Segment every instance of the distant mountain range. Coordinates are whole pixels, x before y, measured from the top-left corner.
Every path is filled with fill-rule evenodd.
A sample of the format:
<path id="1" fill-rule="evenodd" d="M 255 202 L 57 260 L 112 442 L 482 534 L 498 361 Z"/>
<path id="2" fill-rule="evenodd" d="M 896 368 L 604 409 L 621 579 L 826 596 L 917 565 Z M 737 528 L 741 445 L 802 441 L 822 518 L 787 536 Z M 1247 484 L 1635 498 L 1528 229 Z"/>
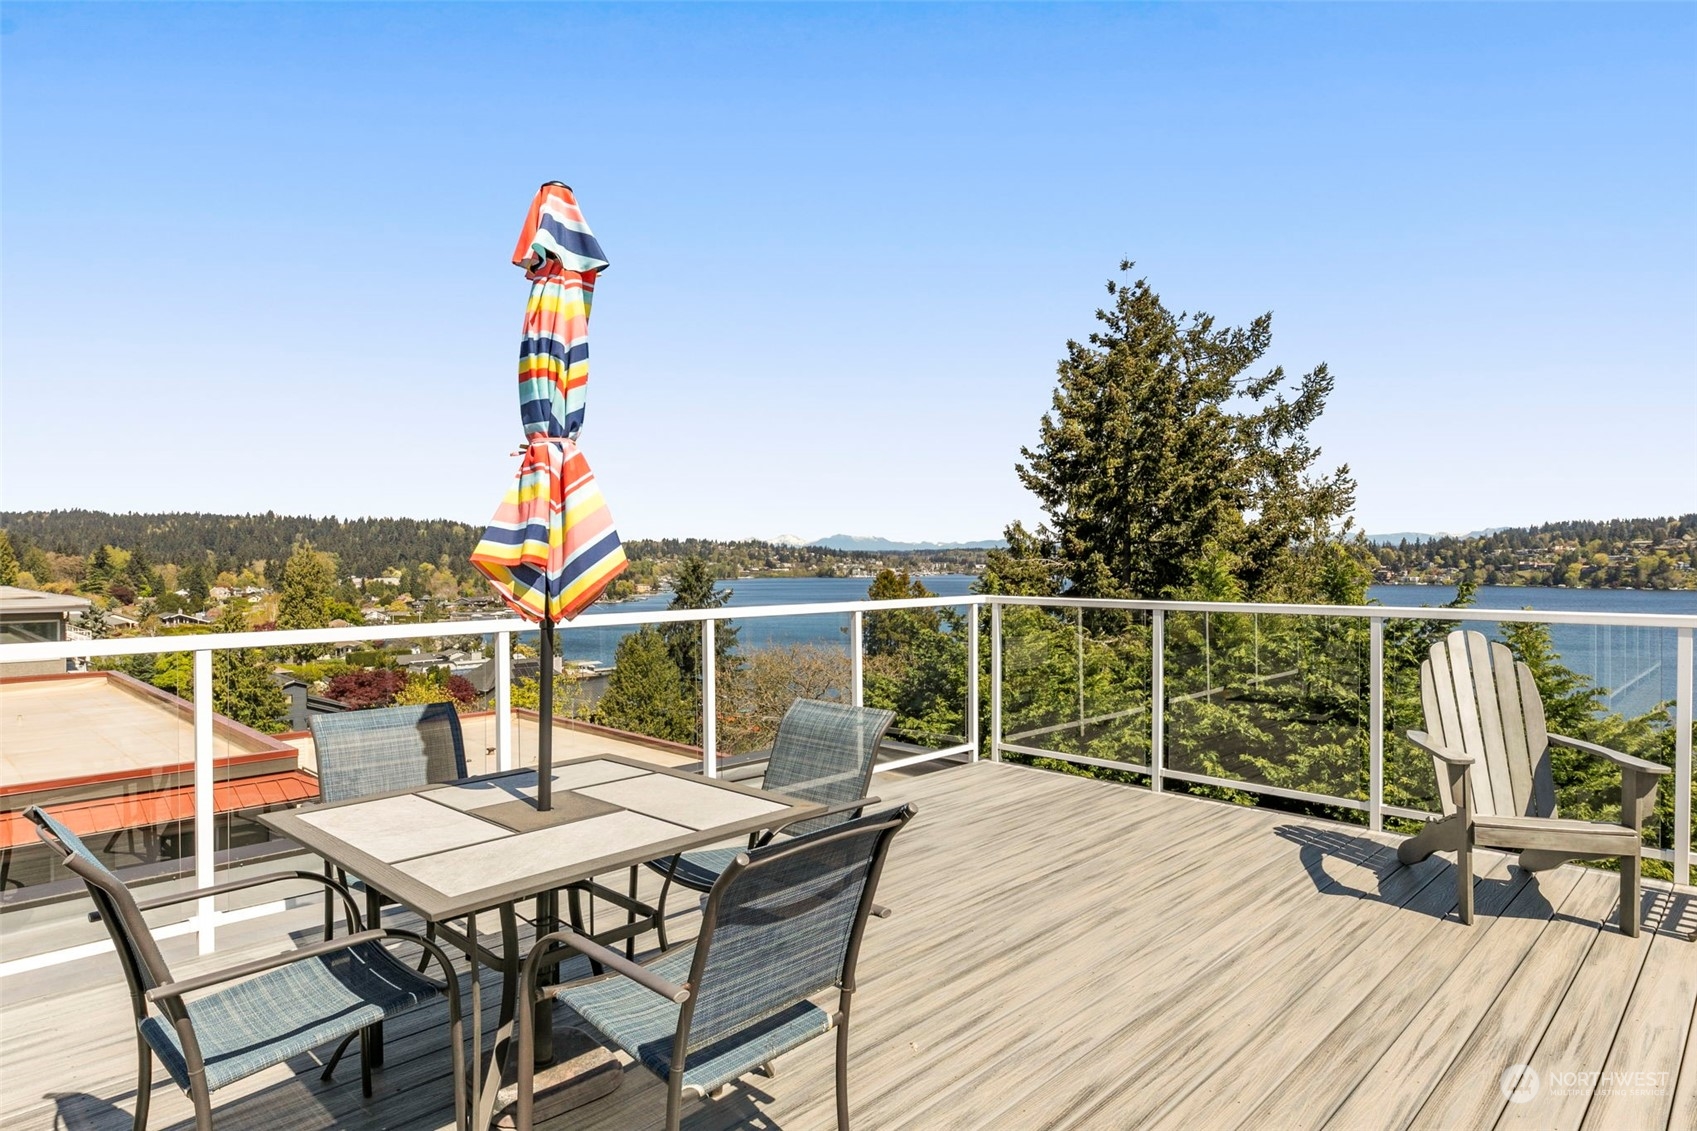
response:
<path id="1" fill-rule="evenodd" d="M 1448 532 L 1398 532 L 1366 535 L 1367 541 L 1375 545 L 1395 545 L 1405 541 L 1412 543 L 1433 541 L 1443 538 L 1466 538 L 1485 537 L 1511 528 L 1507 527 L 1492 527 L 1459 534 Z"/>
<path id="2" fill-rule="evenodd" d="M 899 542 L 875 536 L 856 536 L 844 534 L 836 534 L 808 541 L 794 535 L 780 535 L 769 540 L 775 544 L 797 546 L 811 546 L 841 551 L 886 552 L 925 551 L 957 549 L 988 549 L 1005 547 L 1005 541 L 999 539 L 965 542 Z"/>

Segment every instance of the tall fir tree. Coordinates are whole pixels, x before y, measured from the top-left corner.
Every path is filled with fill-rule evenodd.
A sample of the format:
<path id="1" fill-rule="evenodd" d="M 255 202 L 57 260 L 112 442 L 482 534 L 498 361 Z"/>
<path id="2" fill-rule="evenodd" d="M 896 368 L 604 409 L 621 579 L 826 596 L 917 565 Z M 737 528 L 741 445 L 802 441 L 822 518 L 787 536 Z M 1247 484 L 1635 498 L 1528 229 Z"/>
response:
<path id="1" fill-rule="evenodd" d="M 307 629 L 324 627 L 329 623 L 331 591 L 335 581 L 335 567 L 329 556 L 316 551 L 310 543 L 304 542 L 297 546 L 283 567 L 280 585 L 277 621 L 279 629 Z"/>
<path id="2" fill-rule="evenodd" d="M 608 726 L 670 741 L 693 742 L 697 723 L 689 691 L 661 634 L 647 626 L 621 640 L 616 650 L 614 670 L 596 709 L 597 721 Z"/>
<path id="3" fill-rule="evenodd" d="M 277 733 L 285 729 L 289 706 L 287 696 L 272 675 L 272 666 L 260 649 L 234 649 L 213 652 L 213 708 L 217 713 L 266 733 Z M 221 633 L 247 631 L 246 609 L 237 601 L 226 602 L 214 629 Z"/>
<path id="4" fill-rule="evenodd" d="M 1073 593 L 1086 596 L 1170 597 L 1189 587 L 1211 560 L 1232 574 L 1248 597 L 1260 597 L 1301 584 L 1303 550 L 1335 540 L 1353 506 L 1354 484 L 1345 465 L 1327 474 L 1313 474 L 1319 453 L 1306 436 L 1334 384 L 1324 363 L 1290 384 L 1282 366 L 1255 373 L 1271 344 L 1271 314 L 1263 314 L 1245 327 L 1220 327 L 1209 314 L 1171 313 L 1144 279 L 1107 283 L 1110 304 L 1096 313 L 1100 326 L 1085 343 L 1068 341 L 1050 411 L 1042 418 L 1037 446 L 1022 449 L 1021 481 L 1038 496 L 1049 521 L 1033 536 L 1016 524 L 1007 531 L 1010 546 L 1026 546 L 1034 558 L 1050 558 Z"/>
<path id="5" fill-rule="evenodd" d="M 712 609 L 724 607 L 732 596 L 732 589 L 717 589 L 710 563 L 704 557 L 690 556 L 679 562 L 673 581 L 673 596 L 668 605 L 669 609 Z M 701 673 L 701 626 L 696 621 L 661 625 L 661 635 L 686 687 L 698 696 Z M 715 625 L 715 659 L 719 672 L 726 672 L 734 659 L 737 633 L 735 628 L 721 621 Z"/>
<path id="6" fill-rule="evenodd" d="M 0 530 L 0 585 L 13 586 L 17 584 L 18 575 L 20 571 L 18 559 L 8 535 L 4 530 Z"/>

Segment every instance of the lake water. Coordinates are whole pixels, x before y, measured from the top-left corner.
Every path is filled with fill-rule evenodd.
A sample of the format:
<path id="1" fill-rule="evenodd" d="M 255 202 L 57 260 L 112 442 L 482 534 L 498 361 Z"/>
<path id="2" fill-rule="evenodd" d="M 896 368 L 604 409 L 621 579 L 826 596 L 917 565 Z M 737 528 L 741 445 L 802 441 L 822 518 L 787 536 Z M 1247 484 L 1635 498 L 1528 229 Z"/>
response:
<path id="1" fill-rule="evenodd" d="M 1610 690 L 1610 708 L 1628 714 L 1642 713 L 1675 695 L 1675 634 L 1673 630 L 1595 626 L 1553 626 L 1551 639 L 1567 664 Z M 1535 587 L 1481 587 L 1475 596 L 1475 608 L 1697 615 L 1697 591 L 1590 590 Z M 870 578 L 753 578 L 719 583 L 733 592 L 727 608 L 865 600 Z M 849 616 L 820 614 L 735 620 L 740 647 L 752 648 L 809 643 L 847 647 Z M 611 667 L 618 641 L 632 628 L 594 628 L 592 612 L 560 632 L 560 651 L 566 659 L 592 660 Z M 1454 587 L 1374 585 L 1369 596 L 1379 604 L 1399 606 L 1439 606 L 1455 598 Z M 968 595 L 975 578 L 967 574 L 923 577 L 926 587 L 941 596 Z M 604 608 L 605 612 L 622 613 L 665 609 L 671 593 L 659 593 Z"/>

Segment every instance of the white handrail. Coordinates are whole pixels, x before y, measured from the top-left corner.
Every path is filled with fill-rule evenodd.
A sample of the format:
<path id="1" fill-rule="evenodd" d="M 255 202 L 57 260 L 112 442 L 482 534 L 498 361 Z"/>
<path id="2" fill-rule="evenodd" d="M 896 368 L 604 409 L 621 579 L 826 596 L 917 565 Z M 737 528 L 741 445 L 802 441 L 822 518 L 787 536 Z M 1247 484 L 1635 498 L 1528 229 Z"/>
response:
<path id="1" fill-rule="evenodd" d="M 510 618 L 452 621 L 396 625 L 367 625 L 336 628 L 187 634 L 180 636 L 116 637 L 106 639 L 0 644 L 0 664 L 133 655 L 204 649 L 218 650 L 289 647 L 372 641 L 435 639 L 537 631 L 537 625 L 522 619 Z M 838 602 L 678 610 L 649 610 L 636 612 L 586 615 L 558 627 L 563 635 L 579 630 L 715 620 L 737 620 L 965 606 L 981 603 L 984 598 L 975 594 L 952 597 L 906 598 L 887 601 Z"/>
<path id="2" fill-rule="evenodd" d="M 1312 616 L 1488 622 L 1518 622 L 1677 629 L 1697 627 L 1697 614 L 1600 613 L 1556 610 L 1457 608 L 1423 606 L 1349 605 L 1314 605 L 1240 602 L 1172 601 L 1157 600 L 1051 597 L 993 596 L 984 599 L 998 604 L 1066 608 L 1085 608 L 1198 613 Z"/>

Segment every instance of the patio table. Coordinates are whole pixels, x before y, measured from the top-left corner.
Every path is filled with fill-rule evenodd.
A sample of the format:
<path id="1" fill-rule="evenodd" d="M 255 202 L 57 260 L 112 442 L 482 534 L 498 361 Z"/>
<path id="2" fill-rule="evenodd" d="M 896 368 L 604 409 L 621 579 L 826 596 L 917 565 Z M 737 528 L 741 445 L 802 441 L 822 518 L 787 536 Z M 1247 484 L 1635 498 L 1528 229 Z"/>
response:
<path id="1" fill-rule="evenodd" d="M 537 897 L 540 918 L 552 917 L 552 893 L 604 874 L 820 814 L 826 806 L 609 754 L 558 763 L 553 770 L 553 809 L 536 811 L 537 771 L 517 770 L 260 815 L 259 821 L 418 915 L 467 955 L 471 965 L 472 1017 L 480 1016 L 479 963 L 497 967 L 503 973 L 500 1018 L 489 1067 L 482 1071 L 481 1026 L 473 1024 L 472 1111 L 476 1128 L 491 1123 L 518 1000 L 520 967 L 516 904 Z M 480 943 L 475 917 L 490 910 L 499 913 L 502 943 L 497 953 Z M 551 1006 L 539 1005 L 538 1033 L 551 1032 Z M 597 934 L 597 942 L 631 936 L 629 925 Z M 617 901 L 633 913 L 644 909 L 632 899 Z M 451 924 L 466 919 L 463 933 Z"/>

